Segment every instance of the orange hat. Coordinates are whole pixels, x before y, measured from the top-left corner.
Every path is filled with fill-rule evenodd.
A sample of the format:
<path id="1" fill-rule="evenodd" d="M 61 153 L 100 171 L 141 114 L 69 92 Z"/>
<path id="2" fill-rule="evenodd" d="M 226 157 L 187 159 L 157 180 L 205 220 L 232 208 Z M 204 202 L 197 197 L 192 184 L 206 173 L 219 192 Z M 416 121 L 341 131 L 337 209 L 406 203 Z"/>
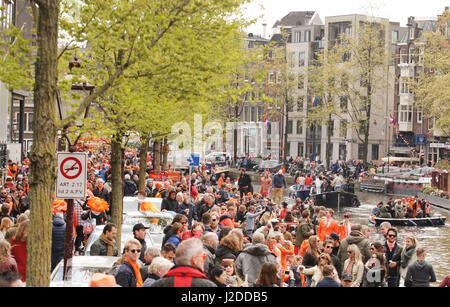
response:
<path id="1" fill-rule="evenodd" d="M 252 193 L 250 192 L 248 192 L 247 196 L 252 196 Z"/>
<path id="2" fill-rule="evenodd" d="M 62 199 L 58 199 L 60 198 L 57 199 L 53 201 L 53 206 L 52 213 L 55 214 L 62 212 L 68 211 L 67 210 L 67 202 Z"/>
<path id="3" fill-rule="evenodd" d="M 88 205 L 93 211 L 100 212 L 106 211 L 109 207 L 108 203 L 104 200 L 100 198 L 96 197 L 93 197 L 88 200 Z"/>
<path id="4" fill-rule="evenodd" d="M 117 286 L 115 278 L 113 275 L 101 273 L 94 273 L 92 277 L 90 282 L 89 287 L 115 287 Z"/>
<path id="5" fill-rule="evenodd" d="M 158 190 L 162 187 L 162 183 L 160 182 L 156 182 L 155 185 L 156 189 Z"/>

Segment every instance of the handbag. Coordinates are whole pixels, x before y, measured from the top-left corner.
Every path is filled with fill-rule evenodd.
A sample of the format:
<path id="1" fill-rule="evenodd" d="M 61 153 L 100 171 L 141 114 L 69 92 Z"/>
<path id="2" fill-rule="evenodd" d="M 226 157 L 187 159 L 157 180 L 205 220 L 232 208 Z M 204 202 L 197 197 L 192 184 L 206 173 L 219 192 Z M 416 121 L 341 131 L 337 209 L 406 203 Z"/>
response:
<path id="1" fill-rule="evenodd" d="M 91 234 L 94 230 L 96 226 L 96 219 L 91 217 L 83 221 L 83 234 Z"/>

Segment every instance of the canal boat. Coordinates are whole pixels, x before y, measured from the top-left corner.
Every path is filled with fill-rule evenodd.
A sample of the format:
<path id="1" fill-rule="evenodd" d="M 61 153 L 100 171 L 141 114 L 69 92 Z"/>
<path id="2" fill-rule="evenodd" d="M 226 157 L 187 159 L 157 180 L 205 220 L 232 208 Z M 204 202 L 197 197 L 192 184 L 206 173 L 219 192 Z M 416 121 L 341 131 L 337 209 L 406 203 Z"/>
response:
<path id="1" fill-rule="evenodd" d="M 339 209 L 345 207 L 360 207 L 360 202 L 356 194 L 344 191 L 330 191 L 332 192 L 327 192 L 319 194 L 311 195 L 311 196 L 315 201 L 315 206 L 324 206 L 328 208 L 335 208 Z"/>
<path id="2" fill-rule="evenodd" d="M 384 222 L 389 222 L 393 226 L 441 226 L 445 225 L 446 217 L 441 215 L 435 215 L 431 217 L 421 218 L 381 218 L 373 216 L 369 219 L 370 223 L 374 224 L 377 226 Z"/>

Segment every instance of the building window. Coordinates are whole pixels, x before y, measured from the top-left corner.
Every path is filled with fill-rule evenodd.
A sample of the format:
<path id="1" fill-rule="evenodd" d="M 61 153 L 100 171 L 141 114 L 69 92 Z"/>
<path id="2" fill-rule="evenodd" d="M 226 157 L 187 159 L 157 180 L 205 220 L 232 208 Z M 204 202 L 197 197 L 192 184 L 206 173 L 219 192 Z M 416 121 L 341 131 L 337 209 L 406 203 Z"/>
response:
<path id="1" fill-rule="evenodd" d="M 254 47 L 254 41 L 249 41 L 248 43 L 248 47 L 249 49 L 253 49 Z"/>
<path id="2" fill-rule="evenodd" d="M 392 43 L 396 43 L 398 42 L 398 38 L 399 32 L 397 31 L 392 31 Z"/>
<path id="3" fill-rule="evenodd" d="M 411 63 L 409 64 L 415 63 L 415 49 L 411 47 L 410 49 L 409 47 L 409 54 L 408 63 Z"/>
<path id="4" fill-rule="evenodd" d="M 400 64 L 406 64 L 408 60 L 408 56 L 405 49 L 400 49 Z"/>
<path id="5" fill-rule="evenodd" d="M 418 63 L 421 65 L 423 65 L 424 61 L 424 48 L 422 47 L 420 47 L 419 50 Z"/>
<path id="6" fill-rule="evenodd" d="M 352 32 L 352 26 L 346 25 L 344 28 L 344 32 L 346 36 L 351 36 Z"/>
<path id="7" fill-rule="evenodd" d="M 273 83 L 275 80 L 275 73 L 273 72 L 269 72 L 268 75 L 268 79 L 269 83 Z"/>
<path id="8" fill-rule="evenodd" d="M 406 77 L 402 77 L 400 80 L 399 86 L 399 90 L 400 94 L 409 94 L 409 79 Z"/>
<path id="9" fill-rule="evenodd" d="M 304 98 L 305 97 L 302 96 L 298 97 L 297 102 L 297 112 L 303 112 L 304 108 Z"/>
<path id="10" fill-rule="evenodd" d="M 251 108 L 251 120 L 249 121 L 253 122 L 256 122 L 256 108 L 257 107 L 253 106 Z"/>
<path id="11" fill-rule="evenodd" d="M 298 78 L 299 78 L 298 81 L 298 89 L 304 89 L 304 85 L 305 79 L 304 81 L 304 76 L 300 74 Z"/>
<path id="12" fill-rule="evenodd" d="M 418 106 L 417 109 L 417 123 L 421 124 L 422 122 L 423 124 L 423 108 L 420 106 Z"/>
<path id="13" fill-rule="evenodd" d="M 298 149 L 297 154 L 299 157 L 303 157 L 304 155 L 304 144 L 303 142 L 299 142 L 298 145 Z"/>
<path id="14" fill-rule="evenodd" d="M 412 105 L 400 105 L 399 116 L 399 122 L 402 123 L 412 123 L 413 107 Z"/>
<path id="15" fill-rule="evenodd" d="M 358 144 L 358 158 L 359 160 L 363 160 L 364 158 L 364 145 L 362 144 Z"/>
<path id="16" fill-rule="evenodd" d="M 257 108 L 258 112 L 258 121 L 261 122 L 262 122 L 263 116 L 263 110 L 262 106 L 258 106 Z"/>
<path id="17" fill-rule="evenodd" d="M 290 52 L 289 55 L 289 61 L 288 65 L 289 64 L 291 68 L 295 67 L 295 54 L 294 52 Z"/>
<path id="18" fill-rule="evenodd" d="M 307 42 L 310 42 L 311 40 L 311 31 L 309 30 L 307 31 L 305 31 L 305 40 L 303 41 Z"/>
<path id="19" fill-rule="evenodd" d="M 379 160 L 379 145 L 377 144 L 372 144 L 372 160 Z"/>
<path id="20" fill-rule="evenodd" d="M 340 131 L 339 135 L 340 137 L 344 137 L 344 139 L 347 135 L 347 121 L 345 120 L 341 120 L 340 123 Z"/>
<path id="21" fill-rule="evenodd" d="M 298 43 L 301 42 L 301 33 L 300 31 L 296 31 L 294 34 L 294 43 Z"/>
<path id="22" fill-rule="evenodd" d="M 297 130 L 296 128 L 297 132 L 296 130 L 297 135 L 302 135 L 303 133 L 303 124 L 301 120 L 298 120 L 297 123 Z"/>
<path id="23" fill-rule="evenodd" d="M 288 120 L 286 128 L 286 133 L 288 134 L 292 134 L 293 132 L 293 122 L 292 120 Z"/>
<path id="24" fill-rule="evenodd" d="M 415 35 L 414 28 L 410 28 L 409 32 L 410 34 L 410 39 L 413 40 L 415 36 L 413 35 Z"/>
<path id="25" fill-rule="evenodd" d="M 305 66 L 305 53 L 306 52 L 303 51 L 299 52 L 299 66 Z"/>

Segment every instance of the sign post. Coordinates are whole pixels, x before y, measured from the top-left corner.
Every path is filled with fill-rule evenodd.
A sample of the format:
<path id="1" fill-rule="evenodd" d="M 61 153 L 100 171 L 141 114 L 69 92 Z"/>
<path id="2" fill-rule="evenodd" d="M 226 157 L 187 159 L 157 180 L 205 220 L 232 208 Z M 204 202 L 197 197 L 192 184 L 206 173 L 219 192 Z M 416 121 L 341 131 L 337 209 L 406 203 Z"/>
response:
<path id="1" fill-rule="evenodd" d="M 85 198 L 86 194 L 87 170 L 87 155 L 84 153 L 57 153 L 58 167 L 57 172 L 57 176 L 56 197 L 64 199 L 74 199 Z"/>
<path id="2" fill-rule="evenodd" d="M 73 251 L 74 242 L 73 241 L 73 231 L 74 199 L 85 198 L 86 194 L 87 172 L 87 153 L 62 152 L 57 154 L 57 159 L 58 163 L 57 170 L 56 195 L 57 198 L 67 199 L 67 207 L 66 218 L 67 220 L 64 247 L 64 269 L 63 280 L 71 280 L 71 262 Z"/>

